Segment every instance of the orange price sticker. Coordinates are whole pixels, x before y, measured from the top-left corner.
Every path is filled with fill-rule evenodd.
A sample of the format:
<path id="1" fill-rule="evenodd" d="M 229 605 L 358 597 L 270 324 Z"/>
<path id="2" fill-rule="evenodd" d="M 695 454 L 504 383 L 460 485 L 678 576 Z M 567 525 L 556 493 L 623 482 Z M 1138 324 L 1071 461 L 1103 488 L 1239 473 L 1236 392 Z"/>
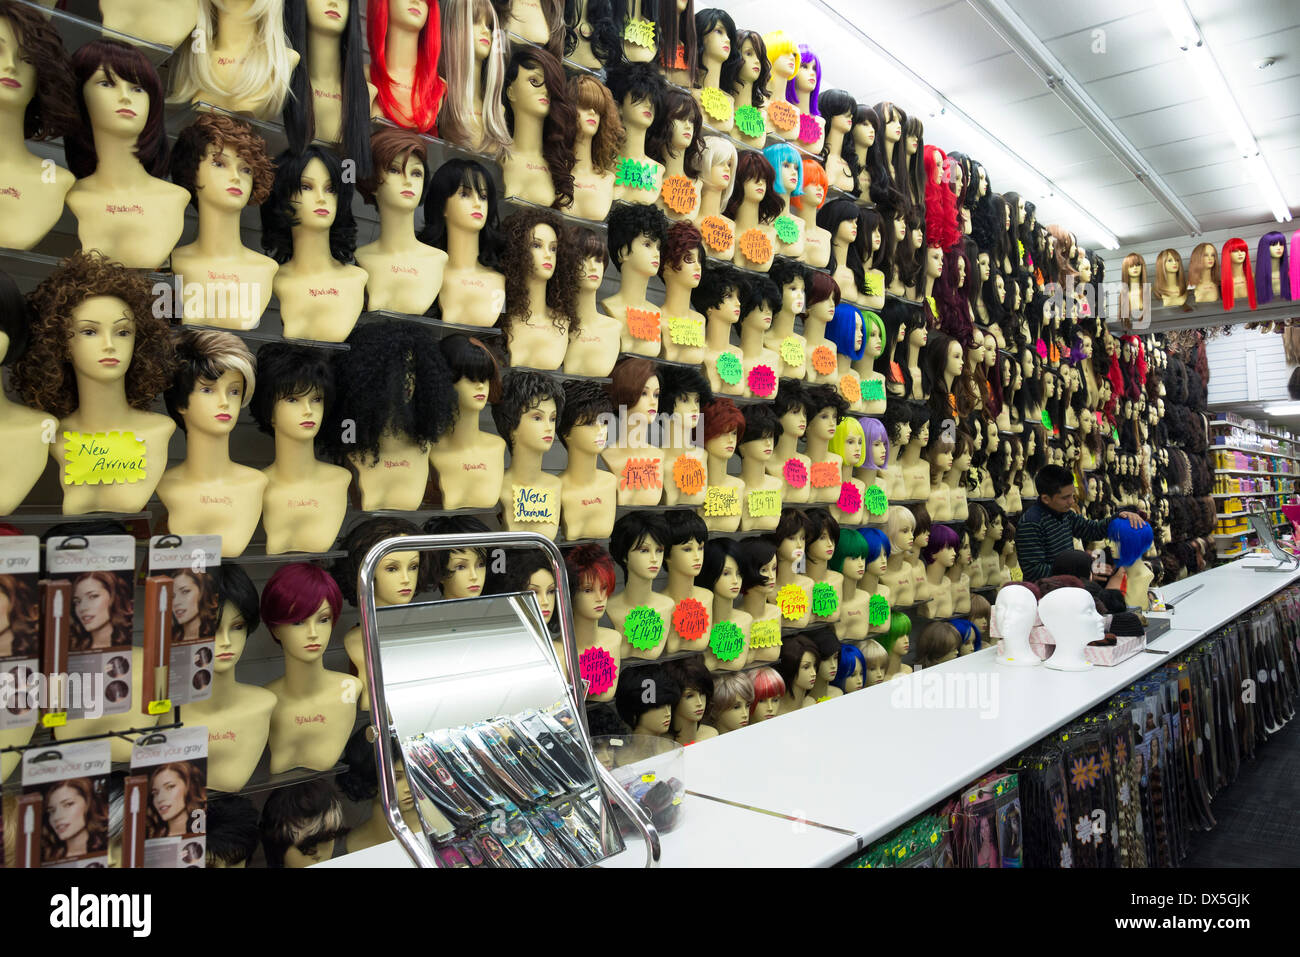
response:
<path id="1" fill-rule="evenodd" d="M 662 464 L 660 459 L 654 458 L 631 458 L 626 461 L 621 476 L 620 489 L 627 490 L 650 490 L 662 488 Z"/>
<path id="2" fill-rule="evenodd" d="M 811 360 L 814 371 L 821 375 L 828 375 L 836 371 L 837 361 L 835 352 L 829 346 L 821 345 L 814 349 L 811 356 Z"/>
<path id="3" fill-rule="evenodd" d="M 766 263 L 773 257 L 773 245 L 771 240 L 763 230 L 755 226 L 747 230 L 740 236 L 738 241 L 740 250 L 750 262 L 759 265 Z"/>
<path id="4" fill-rule="evenodd" d="M 847 374 L 841 378 L 839 385 L 841 393 L 844 399 L 851 405 L 859 403 L 861 399 L 861 390 L 858 378 L 852 374 Z"/>
<path id="5" fill-rule="evenodd" d="M 660 337 L 660 313 L 655 310 L 646 310 L 633 307 L 628 307 L 626 311 L 626 319 L 630 333 L 634 338 L 645 341 L 658 341 Z"/>
<path id="6" fill-rule="evenodd" d="M 661 193 L 668 208 L 678 214 L 685 215 L 693 212 L 698 204 L 698 197 L 693 183 L 690 178 L 682 174 L 675 174 L 664 179 L 662 184 Z"/>
<path id="7" fill-rule="evenodd" d="M 692 496 L 698 494 L 704 487 L 706 476 L 704 465 L 697 459 L 691 456 L 682 454 L 673 463 L 673 480 L 680 492 L 685 495 Z"/>
<path id="8" fill-rule="evenodd" d="M 782 100 L 774 100 L 767 105 L 767 114 L 768 118 L 774 128 L 783 132 L 788 132 L 794 129 L 799 122 L 800 112 L 794 105 Z"/>
<path id="9" fill-rule="evenodd" d="M 841 473 L 839 464 L 834 462 L 819 462 L 811 464 L 810 479 L 812 487 L 819 488 L 838 487 L 841 482 Z"/>
<path id="10" fill-rule="evenodd" d="M 688 597 L 677 603 L 674 609 L 672 619 L 673 628 L 682 639 L 688 641 L 694 641 L 702 638 L 709 625 L 709 612 L 702 603 L 696 599 Z"/>
<path id="11" fill-rule="evenodd" d="M 697 224 L 706 245 L 709 249 L 717 253 L 723 253 L 732 248 L 734 241 L 734 233 L 731 224 L 720 216 L 712 215 L 705 218 Z"/>

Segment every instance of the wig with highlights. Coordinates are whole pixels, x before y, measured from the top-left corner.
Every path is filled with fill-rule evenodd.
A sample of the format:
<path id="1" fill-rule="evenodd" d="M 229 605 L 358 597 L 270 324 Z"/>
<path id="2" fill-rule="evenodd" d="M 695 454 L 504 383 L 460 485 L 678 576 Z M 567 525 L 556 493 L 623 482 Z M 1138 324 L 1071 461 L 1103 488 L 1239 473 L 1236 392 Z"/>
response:
<path id="1" fill-rule="evenodd" d="M 442 41 L 438 67 L 446 82 L 446 93 L 438 113 L 440 135 L 452 143 L 495 157 L 510 145 L 511 137 L 506 123 L 502 95 L 508 39 L 489 0 L 440 0 Z M 475 54 L 475 22 L 481 17 L 487 20 L 491 34 L 490 49 L 483 63 L 479 64 Z M 474 118 L 476 92 L 482 87 L 481 118 Z M 479 126 L 477 142 L 470 130 Z"/>
<path id="2" fill-rule="evenodd" d="M 569 78 L 568 83 L 569 98 L 577 110 L 588 109 L 597 112 L 598 126 L 591 145 L 591 163 L 594 170 L 600 173 L 607 173 L 615 169 L 625 132 L 618 105 L 607 88 L 595 77 L 585 74 L 579 74 Z"/>
<path id="3" fill-rule="evenodd" d="M 188 190 L 193 205 L 197 206 L 197 179 L 200 164 L 207 161 L 209 148 L 215 156 L 228 148 L 241 160 L 249 165 L 252 173 L 252 191 L 248 201 L 248 206 L 259 206 L 270 196 L 275 176 L 275 167 L 267 154 L 265 141 L 245 122 L 222 114 L 201 112 L 192 124 L 181 131 L 172 150 L 170 161 L 170 174 L 174 183 Z"/>

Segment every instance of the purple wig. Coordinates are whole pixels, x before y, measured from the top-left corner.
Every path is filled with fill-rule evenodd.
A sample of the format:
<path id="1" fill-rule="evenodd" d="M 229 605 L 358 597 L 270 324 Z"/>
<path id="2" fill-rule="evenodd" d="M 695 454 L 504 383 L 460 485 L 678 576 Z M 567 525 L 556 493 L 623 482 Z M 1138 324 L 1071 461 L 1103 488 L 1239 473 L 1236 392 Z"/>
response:
<path id="1" fill-rule="evenodd" d="M 882 422 L 875 418 L 864 416 L 858 419 L 864 431 L 866 455 L 869 459 L 874 442 L 878 440 L 885 442 L 886 452 L 885 468 L 890 465 L 893 457 L 891 444 L 889 440 L 886 428 Z"/>
<path id="2" fill-rule="evenodd" d="M 282 566 L 269 579 L 263 590 L 260 601 L 261 619 L 269 626 L 299 622 L 313 615 L 323 602 L 327 602 L 335 618 L 339 614 L 342 604 L 342 594 L 336 581 L 327 571 L 316 565 L 300 562 Z"/>
<path id="3" fill-rule="evenodd" d="M 800 69 L 811 61 L 815 69 L 815 83 L 814 88 L 810 95 L 810 103 L 809 114 L 813 116 L 820 116 L 818 106 L 822 76 L 822 68 L 819 59 L 812 49 L 805 44 L 799 44 L 800 62 Z M 798 94 L 795 78 L 791 78 L 787 83 L 785 95 L 787 102 L 798 105 Z"/>
<path id="4" fill-rule="evenodd" d="M 1293 298 L 1300 298 L 1300 255 L 1297 255 L 1297 245 L 1300 241 L 1300 230 L 1296 230 L 1293 234 L 1291 242 L 1290 263 L 1290 286 Z"/>
<path id="5" fill-rule="evenodd" d="M 1269 247 L 1274 244 L 1280 244 L 1284 250 L 1278 266 L 1280 277 L 1280 300 L 1291 300 L 1293 287 L 1291 273 L 1293 269 L 1293 261 L 1288 257 L 1286 236 L 1279 232 L 1269 232 L 1262 236 L 1258 243 L 1255 273 L 1257 300 L 1260 304 L 1271 302 L 1273 298 L 1272 280 L 1273 276 L 1273 260 L 1270 254 Z"/>
<path id="6" fill-rule="evenodd" d="M 921 556 L 926 565 L 932 564 L 937 554 L 947 548 L 958 549 L 960 540 L 958 533 L 948 525 L 934 523 L 931 528 L 929 541 L 921 552 Z"/>

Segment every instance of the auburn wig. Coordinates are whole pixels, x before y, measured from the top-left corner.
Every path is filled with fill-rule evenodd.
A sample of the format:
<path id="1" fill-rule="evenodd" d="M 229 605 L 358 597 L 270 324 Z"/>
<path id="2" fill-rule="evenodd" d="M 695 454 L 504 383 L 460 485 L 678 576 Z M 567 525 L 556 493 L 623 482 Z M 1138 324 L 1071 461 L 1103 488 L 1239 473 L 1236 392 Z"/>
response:
<path id="1" fill-rule="evenodd" d="M 419 184 L 420 192 L 419 201 L 423 203 L 429 182 L 428 159 L 426 141 L 418 135 L 406 130 L 388 127 L 382 127 L 374 132 L 370 139 L 371 175 L 367 177 L 358 177 L 356 185 L 357 191 L 368 205 L 377 206 L 375 195 L 393 165 L 403 167 L 408 157 L 416 157 L 424 168 Z"/>
<path id="2" fill-rule="evenodd" d="M 164 101 L 161 83 L 153 64 L 136 48 L 120 41 L 100 39 L 88 42 L 78 49 L 71 60 L 79 122 L 65 133 L 65 154 L 70 171 L 79 179 L 94 174 L 98 162 L 91 119 L 83 92 L 85 86 L 101 67 L 111 80 L 124 79 L 145 89 L 149 102 L 149 116 L 136 141 L 135 155 L 150 176 L 163 177 L 167 172 L 169 151 L 164 120 Z"/>
<path id="3" fill-rule="evenodd" d="M 246 123 L 223 114 L 201 113 L 192 124 L 181 131 L 171 153 L 170 174 L 174 183 L 187 189 L 193 203 L 197 205 L 197 177 L 199 165 L 206 160 L 209 147 L 215 155 L 228 148 L 249 166 L 252 172 L 252 192 L 247 205 L 260 206 L 270 195 L 276 170 L 266 151 L 265 141 Z"/>
<path id="4" fill-rule="evenodd" d="M 625 134 L 624 127 L 618 106 L 609 90 L 596 78 L 587 74 L 578 74 L 568 79 L 569 99 L 577 109 L 591 109 L 597 113 L 598 127 L 591 144 L 591 161 L 593 169 L 600 173 L 606 173 L 614 169 Z"/>

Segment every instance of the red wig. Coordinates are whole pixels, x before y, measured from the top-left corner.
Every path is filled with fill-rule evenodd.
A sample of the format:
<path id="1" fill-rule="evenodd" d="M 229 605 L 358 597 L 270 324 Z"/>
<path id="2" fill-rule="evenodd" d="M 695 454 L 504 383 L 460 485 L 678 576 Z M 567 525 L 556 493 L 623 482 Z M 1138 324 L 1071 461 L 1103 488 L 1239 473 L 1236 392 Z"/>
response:
<path id="1" fill-rule="evenodd" d="M 802 158 L 803 178 L 803 193 L 798 196 L 792 196 L 790 202 L 791 207 L 797 210 L 803 210 L 803 197 L 808 194 L 808 186 L 813 185 L 820 185 L 823 190 L 823 202 L 818 204 L 818 209 L 825 202 L 826 194 L 829 189 L 829 180 L 824 166 L 817 160 L 805 154 Z"/>
<path id="2" fill-rule="evenodd" d="M 571 592 L 586 584 L 599 584 L 605 591 L 607 596 L 613 594 L 616 584 L 615 569 L 611 556 L 602 546 L 594 544 L 585 544 L 570 549 L 565 556 L 565 561 Z"/>
<path id="3" fill-rule="evenodd" d="M 751 719 L 759 702 L 781 697 L 786 693 L 786 683 L 778 671 L 772 667 L 764 667 L 753 673 L 754 697 L 750 711 Z"/>
<path id="4" fill-rule="evenodd" d="M 719 436 L 735 431 L 738 443 L 743 441 L 745 426 L 744 416 L 731 399 L 724 397 L 717 397 L 701 409 L 704 439 L 706 443 Z"/>
<path id="5" fill-rule="evenodd" d="M 837 307 L 841 301 L 841 292 L 837 283 L 829 273 L 818 270 L 810 273 L 807 284 L 807 306 L 810 307 L 829 298 L 833 300 Z"/>
<path id="6" fill-rule="evenodd" d="M 337 618 L 342 606 L 342 594 L 336 581 L 326 570 L 314 564 L 300 562 L 282 566 L 269 579 L 263 590 L 260 601 L 261 618 L 268 626 L 272 626 L 299 622 L 313 615 L 322 602 L 327 602 L 333 615 Z"/>
<path id="7" fill-rule="evenodd" d="M 1234 308 L 1234 295 L 1231 263 L 1230 256 L 1232 252 L 1244 252 L 1243 270 L 1248 296 L 1249 308 L 1253 310 L 1257 308 L 1257 297 L 1254 277 L 1251 264 L 1249 247 L 1242 238 L 1231 238 L 1224 244 L 1220 268 L 1222 280 L 1221 285 L 1223 309 L 1230 310 Z"/>
<path id="8" fill-rule="evenodd" d="M 946 155 L 943 150 L 927 143 L 924 147 L 926 226 L 927 244 L 947 250 L 961 241 L 963 235 L 959 223 L 956 206 L 956 198 L 946 181 Z M 939 182 L 935 182 L 937 173 Z"/>
<path id="9" fill-rule="evenodd" d="M 386 37 L 388 25 L 388 0 L 367 0 L 367 38 L 371 59 L 370 78 L 377 90 L 377 101 L 384 115 L 400 126 L 435 135 L 437 114 L 446 89 L 446 83 L 438 73 L 441 41 L 440 9 L 437 0 L 429 0 L 427 19 L 418 39 L 417 65 L 414 72 L 410 106 L 412 115 L 404 118 L 401 107 L 392 91 L 392 81 L 386 66 Z"/>

